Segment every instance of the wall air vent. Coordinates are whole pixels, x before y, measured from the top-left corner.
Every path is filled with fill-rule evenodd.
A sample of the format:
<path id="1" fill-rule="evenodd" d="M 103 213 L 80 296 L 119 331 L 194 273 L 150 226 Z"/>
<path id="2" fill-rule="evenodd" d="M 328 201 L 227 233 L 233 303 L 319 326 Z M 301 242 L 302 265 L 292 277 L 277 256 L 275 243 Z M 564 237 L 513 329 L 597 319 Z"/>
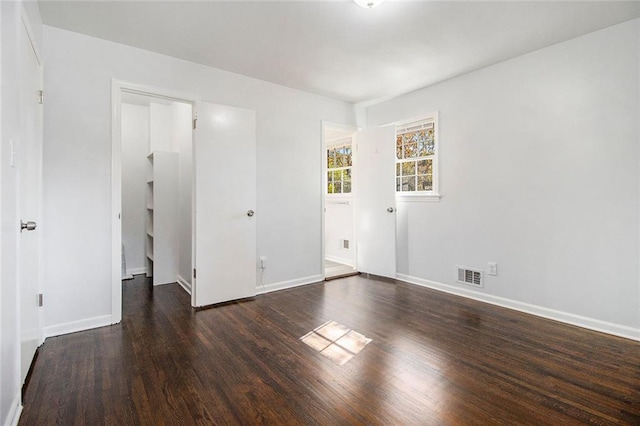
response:
<path id="1" fill-rule="evenodd" d="M 342 248 L 345 249 L 349 249 L 350 244 L 349 240 L 342 240 Z"/>
<path id="2" fill-rule="evenodd" d="M 478 287 L 483 287 L 483 271 L 481 270 L 464 267 L 458 266 L 457 269 L 457 280 L 458 282 Z"/>

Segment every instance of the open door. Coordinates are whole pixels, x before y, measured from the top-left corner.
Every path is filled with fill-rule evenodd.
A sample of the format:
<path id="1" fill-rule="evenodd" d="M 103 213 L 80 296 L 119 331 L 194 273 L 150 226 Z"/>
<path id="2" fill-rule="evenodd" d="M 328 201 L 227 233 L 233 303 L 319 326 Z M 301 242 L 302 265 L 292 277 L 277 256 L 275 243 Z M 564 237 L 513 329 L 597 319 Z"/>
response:
<path id="1" fill-rule="evenodd" d="M 20 291 L 21 378 L 23 383 L 33 359 L 36 350 L 42 341 L 39 303 L 40 283 L 40 233 L 42 178 L 42 104 L 40 96 L 42 88 L 42 69 L 26 28 L 22 25 L 20 37 L 20 110 L 22 114 L 20 125 L 23 129 L 23 137 L 19 144 L 18 181 L 19 192 L 18 197 L 19 214 L 22 223 L 18 243 L 18 279 Z"/>
<path id="2" fill-rule="evenodd" d="M 358 159 L 357 228 L 358 242 L 357 259 L 358 271 L 391 278 L 396 277 L 396 245 L 395 168 L 395 126 L 387 126 L 379 128 L 369 129 L 358 132 L 356 137 Z"/>
<path id="3" fill-rule="evenodd" d="M 255 296 L 257 271 L 256 252 L 256 128 L 254 111 L 221 105 L 200 102 L 196 104 L 197 118 L 194 142 L 195 213 L 194 234 L 194 275 L 192 297 L 192 305 L 198 307 Z"/>

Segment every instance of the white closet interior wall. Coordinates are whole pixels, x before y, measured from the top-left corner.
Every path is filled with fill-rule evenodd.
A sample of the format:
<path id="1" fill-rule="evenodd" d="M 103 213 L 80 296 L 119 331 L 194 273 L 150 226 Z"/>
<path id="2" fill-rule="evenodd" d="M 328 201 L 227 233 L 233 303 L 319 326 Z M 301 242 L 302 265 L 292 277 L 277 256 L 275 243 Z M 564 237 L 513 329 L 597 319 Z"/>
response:
<path id="1" fill-rule="evenodd" d="M 145 250 L 146 232 L 145 228 L 146 216 L 146 204 L 145 193 L 146 189 L 147 157 L 149 146 L 149 106 L 123 103 L 121 111 L 122 117 L 122 238 L 125 254 L 126 276 L 146 273 L 146 254 Z"/>

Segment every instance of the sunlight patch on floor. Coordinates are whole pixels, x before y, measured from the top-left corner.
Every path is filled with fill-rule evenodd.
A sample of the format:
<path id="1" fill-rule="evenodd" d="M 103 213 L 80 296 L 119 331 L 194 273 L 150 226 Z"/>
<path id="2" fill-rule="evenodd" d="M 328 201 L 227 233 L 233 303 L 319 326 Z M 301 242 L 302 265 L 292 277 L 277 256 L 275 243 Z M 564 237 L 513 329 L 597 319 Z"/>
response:
<path id="1" fill-rule="evenodd" d="M 334 321 L 328 321 L 299 339 L 337 364 L 342 365 L 346 363 L 363 349 L 372 340 L 363 335 L 344 326 Z"/>

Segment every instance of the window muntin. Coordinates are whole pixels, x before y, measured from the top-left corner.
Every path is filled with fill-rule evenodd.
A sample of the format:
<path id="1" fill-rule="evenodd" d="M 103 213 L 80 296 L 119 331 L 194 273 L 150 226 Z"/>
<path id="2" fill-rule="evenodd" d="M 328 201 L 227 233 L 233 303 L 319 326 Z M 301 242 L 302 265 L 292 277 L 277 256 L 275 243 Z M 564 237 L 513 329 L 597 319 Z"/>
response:
<path id="1" fill-rule="evenodd" d="M 436 153 L 435 123 L 433 119 L 430 119 L 398 126 L 396 130 L 396 192 L 403 193 L 434 193 L 434 165 Z"/>
<path id="2" fill-rule="evenodd" d="M 334 142 L 327 150 L 327 185 L 326 192 L 329 194 L 342 194 L 351 193 L 352 185 L 352 152 L 351 137 Z"/>

